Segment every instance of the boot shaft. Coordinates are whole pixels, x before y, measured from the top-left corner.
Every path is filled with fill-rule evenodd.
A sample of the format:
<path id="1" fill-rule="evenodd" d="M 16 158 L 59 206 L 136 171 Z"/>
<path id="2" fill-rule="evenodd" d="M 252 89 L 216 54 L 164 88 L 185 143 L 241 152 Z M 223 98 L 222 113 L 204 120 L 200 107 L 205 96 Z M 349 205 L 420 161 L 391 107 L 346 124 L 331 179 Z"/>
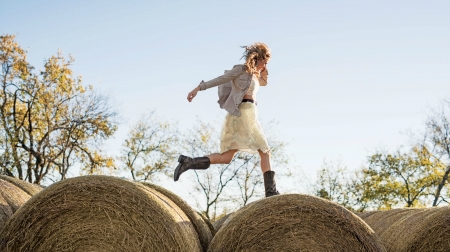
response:
<path id="1" fill-rule="evenodd" d="M 209 168 L 210 164 L 210 159 L 207 157 L 197 157 L 193 158 L 182 155 L 180 155 L 178 161 L 178 162 L 183 164 L 184 168 L 183 170 L 196 169 L 205 169 Z"/>
<path id="2" fill-rule="evenodd" d="M 264 178 L 265 192 L 266 197 L 274 196 L 275 195 L 279 195 L 279 193 L 276 188 L 276 183 L 274 178 L 275 174 L 275 172 L 273 171 L 268 171 L 263 174 Z"/>
<path id="3" fill-rule="evenodd" d="M 200 157 L 192 158 L 182 155 L 180 155 L 178 159 L 179 163 L 174 172 L 174 181 L 178 180 L 181 174 L 188 170 L 193 169 L 205 169 L 209 168 L 210 164 L 210 159 L 207 157 Z"/>

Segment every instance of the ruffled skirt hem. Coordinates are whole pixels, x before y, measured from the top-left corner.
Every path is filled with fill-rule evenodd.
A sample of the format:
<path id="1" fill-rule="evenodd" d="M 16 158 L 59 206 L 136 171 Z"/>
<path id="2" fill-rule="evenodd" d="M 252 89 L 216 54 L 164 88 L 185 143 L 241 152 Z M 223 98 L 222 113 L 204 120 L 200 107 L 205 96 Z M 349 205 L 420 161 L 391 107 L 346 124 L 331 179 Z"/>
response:
<path id="1" fill-rule="evenodd" d="M 247 102 L 239 104 L 239 109 L 242 115 L 238 116 L 234 116 L 228 113 L 223 124 L 221 135 L 220 153 L 223 153 L 229 150 L 235 150 L 244 151 L 255 155 L 260 150 L 265 153 L 271 152 L 260 123 L 257 118 L 258 112 L 255 104 Z"/>

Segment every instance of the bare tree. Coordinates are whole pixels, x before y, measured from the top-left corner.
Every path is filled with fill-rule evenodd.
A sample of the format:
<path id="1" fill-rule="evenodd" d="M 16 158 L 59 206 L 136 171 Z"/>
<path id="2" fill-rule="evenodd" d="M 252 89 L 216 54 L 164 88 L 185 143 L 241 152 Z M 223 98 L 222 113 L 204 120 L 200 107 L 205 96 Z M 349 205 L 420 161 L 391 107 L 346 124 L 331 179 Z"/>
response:
<path id="1" fill-rule="evenodd" d="M 433 206 L 436 206 L 443 202 L 449 203 L 449 198 L 445 196 L 445 190 L 448 195 L 449 191 L 448 186 L 450 171 L 450 115 L 447 110 L 450 106 L 450 99 L 445 99 L 441 104 L 440 109 L 432 110 L 426 122 L 427 130 L 425 136 L 424 146 L 431 150 L 432 156 L 444 164 L 444 166 L 437 172 L 441 175 L 434 195 Z"/>
<path id="2" fill-rule="evenodd" d="M 207 170 L 197 171 L 194 170 L 195 182 L 194 187 L 195 191 L 202 194 L 203 198 L 199 198 L 197 194 L 195 197 L 197 205 L 205 216 L 210 220 L 215 221 L 219 210 L 226 208 L 226 204 L 232 202 L 231 190 L 226 191 L 225 188 L 229 187 L 238 174 L 239 169 L 246 165 L 247 162 L 240 163 L 236 162 L 237 157 L 236 155 L 231 163 L 226 165 L 215 165 Z M 184 149 L 191 156 L 201 156 L 216 152 L 217 152 L 219 144 L 219 137 L 217 132 L 213 126 L 198 120 L 197 124 L 185 135 L 183 143 Z"/>
<path id="3" fill-rule="evenodd" d="M 154 175 L 158 173 L 163 173 L 167 175 L 172 171 L 170 164 L 174 162 L 177 154 L 176 147 L 179 141 L 176 127 L 170 123 L 159 118 L 155 114 L 154 112 L 143 114 L 136 124 L 131 126 L 128 136 L 122 146 L 121 154 L 119 158 L 121 162 L 123 169 L 131 173 L 133 180 L 145 181 L 152 180 Z"/>
<path id="4" fill-rule="evenodd" d="M 225 211 L 234 210 L 249 203 L 252 200 L 260 197 L 264 195 L 263 176 L 260 167 L 260 159 L 259 154 L 252 154 L 244 152 L 238 152 L 229 164 L 220 165 L 216 164 L 207 170 L 197 171 L 194 170 L 195 180 L 195 191 L 202 194 L 202 198 L 196 196 L 197 206 L 200 208 L 207 218 L 213 221 Z M 191 156 L 201 156 L 217 152 L 220 140 L 217 128 L 212 125 L 199 121 L 186 135 L 183 142 L 184 150 Z M 284 152 L 284 142 L 278 141 L 274 138 L 270 138 L 269 143 L 272 153 L 275 157 L 272 161 L 272 166 L 282 167 L 280 166 L 287 164 L 287 157 Z M 182 175 L 187 177 L 189 175 Z"/>
<path id="5" fill-rule="evenodd" d="M 350 182 L 348 176 L 349 174 L 346 166 L 342 164 L 342 160 L 332 161 L 324 160 L 321 168 L 317 173 L 317 181 L 314 187 L 314 194 L 319 197 L 324 198 L 339 204 L 348 208 L 350 204 L 350 196 L 347 190 L 349 182 Z"/>
<path id="6" fill-rule="evenodd" d="M 236 183 L 240 192 L 239 196 L 235 201 L 242 207 L 248 204 L 253 197 L 262 195 L 263 190 L 261 190 L 263 187 L 263 177 L 260 168 L 260 162 L 258 154 L 251 154 L 243 152 L 241 153 L 237 153 L 237 158 L 243 161 L 245 164 L 238 172 L 236 179 Z"/>
<path id="7" fill-rule="evenodd" d="M 245 164 L 239 171 L 235 180 L 240 193 L 240 194 L 236 199 L 237 204 L 241 207 L 245 206 L 253 200 L 264 197 L 264 186 L 263 175 L 261 170 L 259 154 L 250 154 L 245 152 L 237 153 L 237 161 Z M 277 172 L 277 179 L 279 185 L 287 177 L 292 176 L 291 171 L 288 165 L 289 161 L 289 158 L 285 150 L 286 143 L 278 138 L 276 134 L 276 123 L 272 121 L 264 125 L 265 132 L 271 151 L 271 168 Z"/>

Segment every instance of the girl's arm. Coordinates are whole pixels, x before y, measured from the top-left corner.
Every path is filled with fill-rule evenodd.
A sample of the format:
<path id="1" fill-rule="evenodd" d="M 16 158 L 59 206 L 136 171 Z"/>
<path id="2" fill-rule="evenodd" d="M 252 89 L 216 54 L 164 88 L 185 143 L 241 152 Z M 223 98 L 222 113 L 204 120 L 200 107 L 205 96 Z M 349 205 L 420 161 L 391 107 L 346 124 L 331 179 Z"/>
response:
<path id="1" fill-rule="evenodd" d="M 198 91 L 203 90 L 223 84 L 228 82 L 236 78 L 244 72 L 245 72 L 245 66 L 241 65 L 236 65 L 230 71 L 226 71 L 224 75 L 218 77 L 207 82 L 202 81 L 198 86 L 189 93 L 187 98 L 190 103 L 196 95 L 197 95 Z"/>
<path id="2" fill-rule="evenodd" d="M 191 102 L 193 98 L 197 95 L 197 93 L 200 89 L 200 85 L 198 86 L 189 93 L 187 98 L 189 102 Z"/>
<path id="3" fill-rule="evenodd" d="M 228 82 L 236 78 L 244 72 L 245 72 L 245 66 L 241 65 L 236 65 L 229 71 L 228 71 L 223 75 L 211 80 L 206 82 L 202 81 L 199 86 L 201 90 L 205 90 L 209 88 L 217 86 Z"/>

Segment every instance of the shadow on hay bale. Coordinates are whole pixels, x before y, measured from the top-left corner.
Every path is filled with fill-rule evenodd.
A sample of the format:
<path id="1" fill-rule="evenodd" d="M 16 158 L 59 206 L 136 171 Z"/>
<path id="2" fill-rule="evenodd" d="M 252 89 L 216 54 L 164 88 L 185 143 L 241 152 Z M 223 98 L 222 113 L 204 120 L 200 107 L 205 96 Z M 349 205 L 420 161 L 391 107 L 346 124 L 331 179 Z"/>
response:
<path id="1" fill-rule="evenodd" d="M 42 190 L 39 186 L 32 184 L 22 180 L 11 177 L 0 175 L 0 230 L 8 219 L 27 201 L 35 194 Z"/>
<path id="2" fill-rule="evenodd" d="M 0 251 L 190 251 L 201 251 L 201 246 L 195 230 L 188 218 L 181 209 L 167 197 L 155 190 L 138 183 L 134 183 L 117 178 L 102 176 L 87 176 L 68 179 L 55 183 L 26 202 L 9 220 L 0 232 Z"/>
<path id="3" fill-rule="evenodd" d="M 430 251 L 437 252 L 450 251 L 450 206 L 443 207 L 421 208 L 422 209 L 413 208 L 395 209 L 391 210 L 363 212 L 358 214 L 376 233 L 381 240 L 388 251 L 405 252 L 417 251 L 424 252 Z"/>
<path id="4" fill-rule="evenodd" d="M 218 231 L 222 226 L 223 224 L 228 218 L 232 213 L 228 214 L 224 216 L 215 222 L 214 222 L 213 226 L 215 230 L 215 232 L 219 232 Z"/>
<path id="5" fill-rule="evenodd" d="M 355 215 L 341 206 L 317 197 L 298 194 L 284 194 L 263 199 L 252 203 L 233 213 L 224 223 L 214 237 L 208 250 L 213 252 L 234 251 L 385 251 L 378 238 L 368 225 Z"/>
<path id="6" fill-rule="evenodd" d="M 163 194 L 177 205 L 187 216 L 193 225 L 198 235 L 201 244 L 203 249 L 203 251 L 207 251 L 210 242 L 214 234 L 214 227 L 211 231 L 210 226 L 210 222 L 201 215 L 194 210 L 182 199 L 178 196 L 172 192 L 162 187 L 149 183 L 142 183 L 142 184 L 159 192 Z"/>
<path id="7" fill-rule="evenodd" d="M 207 219 L 201 212 L 197 212 L 198 215 L 201 216 L 201 217 L 207 225 L 213 237 L 215 235 L 216 231 L 213 225 L 210 221 L 210 220 Z"/>

